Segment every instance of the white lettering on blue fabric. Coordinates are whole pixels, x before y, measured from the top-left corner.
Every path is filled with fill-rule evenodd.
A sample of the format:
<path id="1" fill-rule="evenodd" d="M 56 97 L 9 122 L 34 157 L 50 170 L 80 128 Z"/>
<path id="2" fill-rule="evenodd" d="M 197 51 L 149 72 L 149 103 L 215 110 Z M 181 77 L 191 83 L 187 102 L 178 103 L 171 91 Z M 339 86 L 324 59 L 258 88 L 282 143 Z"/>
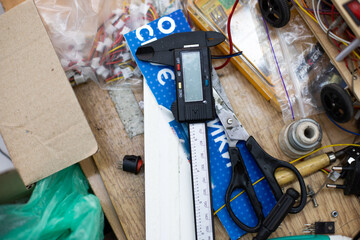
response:
<path id="1" fill-rule="evenodd" d="M 210 132 L 211 136 L 216 137 L 214 136 L 218 136 L 214 139 L 215 143 L 221 142 L 220 146 L 219 146 L 218 150 L 221 154 L 221 157 L 225 159 L 230 159 L 229 152 L 227 151 L 223 152 L 225 147 L 225 144 L 227 144 L 226 136 L 224 130 L 223 126 L 221 125 L 219 119 L 214 119 L 216 120 L 209 121 L 207 124 L 208 127 L 214 129 L 214 130 Z M 229 161 L 226 165 L 226 167 L 231 167 L 231 162 Z"/>
<path id="2" fill-rule="evenodd" d="M 154 35 L 154 30 L 150 27 L 152 26 L 146 25 L 145 25 L 137 29 L 136 30 L 136 36 L 140 41 L 144 41 L 144 37 L 140 34 L 142 30 L 148 30 L 149 34 L 147 35 L 152 36 Z"/>
<path id="3" fill-rule="evenodd" d="M 168 78 L 169 80 L 169 74 L 171 80 L 175 80 L 175 75 L 173 71 L 172 70 L 167 68 L 164 68 L 162 69 L 158 72 L 157 79 L 161 85 L 165 85 L 165 80 L 164 82 L 163 78 L 167 80 Z"/>
<path id="4" fill-rule="evenodd" d="M 163 17 L 159 19 L 158 24 L 158 28 L 161 32 L 165 34 L 169 34 L 173 32 L 174 31 L 176 26 L 175 22 L 172 18 L 168 17 Z M 167 29 L 166 30 L 163 26 L 163 23 L 166 22 L 166 21 L 170 23 L 170 27 Z"/>
<path id="5" fill-rule="evenodd" d="M 219 123 L 219 119 L 214 119 L 216 120 L 213 120 L 209 122 L 208 122 L 207 126 L 211 128 L 215 128 L 216 130 L 212 132 L 211 133 L 212 136 L 214 136 L 220 133 L 223 133 L 224 131 L 224 129 L 222 125 L 220 124 L 216 124 Z"/>

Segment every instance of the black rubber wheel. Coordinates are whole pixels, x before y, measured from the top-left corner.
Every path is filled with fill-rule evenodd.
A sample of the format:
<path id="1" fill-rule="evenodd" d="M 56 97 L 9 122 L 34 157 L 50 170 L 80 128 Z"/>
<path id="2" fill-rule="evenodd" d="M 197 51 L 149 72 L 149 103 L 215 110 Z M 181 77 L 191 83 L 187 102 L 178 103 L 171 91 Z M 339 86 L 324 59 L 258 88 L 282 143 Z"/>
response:
<path id="1" fill-rule="evenodd" d="M 259 0 L 259 5 L 261 13 L 265 20 L 272 26 L 276 28 L 280 28 L 284 26 L 289 22 L 290 18 L 290 9 L 289 5 L 288 0 Z"/>
<path id="2" fill-rule="evenodd" d="M 327 113 L 331 118 L 337 122 L 342 123 L 348 122 L 352 118 L 354 110 L 353 107 L 353 103 L 349 95 L 340 85 L 333 83 L 324 86 L 321 90 L 321 99 L 322 105 Z"/>

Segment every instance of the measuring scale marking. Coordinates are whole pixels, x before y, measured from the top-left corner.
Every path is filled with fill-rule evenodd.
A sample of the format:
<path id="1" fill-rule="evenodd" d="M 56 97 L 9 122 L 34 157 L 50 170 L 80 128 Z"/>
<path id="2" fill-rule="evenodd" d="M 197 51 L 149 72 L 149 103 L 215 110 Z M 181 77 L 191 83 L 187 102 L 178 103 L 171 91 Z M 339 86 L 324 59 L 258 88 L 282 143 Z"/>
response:
<path id="1" fill-rule="evenodd" d="M 209 171 L 209 165 L 207 145 L 206 128 L 206 123 L 190 123 L 189 128 L 191 156 L 191 170 L 192 170 L 194 202 L 195 213 L 196 235 L 198 240 L 210 240 L 214 239 L 213 228 L 211 198 Z"/>

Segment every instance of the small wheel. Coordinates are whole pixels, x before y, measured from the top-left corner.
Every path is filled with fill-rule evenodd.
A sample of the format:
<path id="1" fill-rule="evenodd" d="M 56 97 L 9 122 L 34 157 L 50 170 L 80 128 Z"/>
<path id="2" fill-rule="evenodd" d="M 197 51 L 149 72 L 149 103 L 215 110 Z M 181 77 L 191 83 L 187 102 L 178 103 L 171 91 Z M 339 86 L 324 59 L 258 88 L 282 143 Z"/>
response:
<path id="1" fill-rule="evenodd" d="M 288 0 L 259 0 L 259 5 L 261 13 L 265 20 L 272 26 L 276 28 L 280 28 L 284 26 L 289 22 L 290 18 L 290 9 L 289 5 Z"/>
<path id="2" fill-rule="evenodd" d="M 335 83 L 331 83 L 333 84 L 328 84 L 324 86 L 321 90 L 321 101 L 324 108 L 326 112 L 331 118 L 337 122 L 342 123 L 348 122 L 352 118 L 353 114 L 353 103 L 348 93 L 339 85 Z"/>

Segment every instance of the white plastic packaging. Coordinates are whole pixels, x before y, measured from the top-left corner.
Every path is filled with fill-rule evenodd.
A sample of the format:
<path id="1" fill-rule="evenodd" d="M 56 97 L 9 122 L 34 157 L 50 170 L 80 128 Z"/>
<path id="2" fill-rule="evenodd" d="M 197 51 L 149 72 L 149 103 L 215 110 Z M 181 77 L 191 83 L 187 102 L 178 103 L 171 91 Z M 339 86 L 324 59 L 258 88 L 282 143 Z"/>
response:
<path id="1" fill-rule="evenodd" d="M 142 1 L 138 0 L 123 1 L 113 0 L 106 1 L 88 0 L 35 0 L 35 3 L 44 22 L 47 28 L 49 35 L 59 57 L 64 70 L 72 72 L 69 79 L 72 85 L 76 85 L 90 79 L 99 84 L 101 88 L 110 89 L 118 89 L 130 85 L 133 89 L 142 88 L 142 77 L 138 70 L 136 64 L 132 59 L 123 35 L 149 22 L 154 20 L 160 16 L 159 11 L 155 6 L 159 6 L 159 0 Z M 168 7 L 179 6 L 179 0 L 161 0 L 162 4 Z M 89 70 L 92 70 L 94 74 L 90 74 Z"/>

